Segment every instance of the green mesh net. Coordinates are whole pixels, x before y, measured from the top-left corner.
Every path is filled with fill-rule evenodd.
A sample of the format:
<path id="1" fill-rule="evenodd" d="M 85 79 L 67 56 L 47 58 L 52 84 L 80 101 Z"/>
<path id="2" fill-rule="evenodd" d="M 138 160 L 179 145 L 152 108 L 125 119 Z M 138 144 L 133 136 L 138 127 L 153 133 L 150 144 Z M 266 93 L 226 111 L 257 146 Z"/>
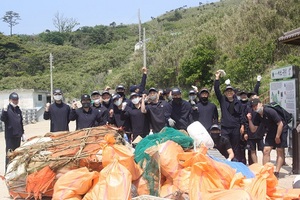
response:
<path id="1" fill-rule="evenodd" d="M 182 132 L 170 127 L 165 127 L 160 133 L 149 135 L 140 141 L 137 145 L 135 149 L 135 161 L 143 168 L 144 172 L 142 176 L 148 183 L 148 187 L 151 195 L 158 196 L 159 189 L 160 183 L 160 169 L 159 160 L 149 156 L 145 151 L 149 148 L 154 146 L 165 142 L 169 140 L 173 141 L 180 145 L 184 149 L 189 149 L 193 147 L 193 139 Z"/>

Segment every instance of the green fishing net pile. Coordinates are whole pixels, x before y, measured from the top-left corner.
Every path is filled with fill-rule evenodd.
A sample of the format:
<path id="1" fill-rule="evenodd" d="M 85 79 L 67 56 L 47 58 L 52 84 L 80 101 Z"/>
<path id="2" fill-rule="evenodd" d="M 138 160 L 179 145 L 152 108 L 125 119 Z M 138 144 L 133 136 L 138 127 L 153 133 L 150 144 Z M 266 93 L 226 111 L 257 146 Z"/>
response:
<path id="1" fill-rule="evenodd" d="M 169 140 L 173 141 L 180 145 L 184 150 L 193 148 L 193 139 L 182 132 L 170 127 L 166 127 L 159 133 L 149 135 L 140 141 L 137 145 L 135 149 L 135 160 L 142 168 L 144 170 L 143 177 L 148 183 L 149 190 L 151 195 L 158 196 L 159 187 L 160 183 L 160 166 L 156 159 L 149 156 L 145 151 L 149 148 L 154 146 L 165 142 Z"/>

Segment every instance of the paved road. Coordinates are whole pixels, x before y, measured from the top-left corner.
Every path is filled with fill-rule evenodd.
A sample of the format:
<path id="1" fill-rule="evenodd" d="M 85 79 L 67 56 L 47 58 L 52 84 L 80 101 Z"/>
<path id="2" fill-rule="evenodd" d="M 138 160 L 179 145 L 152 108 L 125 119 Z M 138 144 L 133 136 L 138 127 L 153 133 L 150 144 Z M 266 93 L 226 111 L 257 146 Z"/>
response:
<path id="1" fill-rule="evenodd" d="M 281 171 L 280 176 L 278 187 L 283 188 L 289 189 L 292 188 L 292 183 L 296 175 L 290 175 L 290 173 L 292 169 L 292 158 L 287 156 L 286 160 L 286 164 Z M 50 130 L 49 125 L 49 121 L 42 121 L 35 124 L 31 124 L 24 126 L 25 130 L 26 138 L 28 138 L 39 135 L 43 135 L 49 131 Z M 4 136 L 3 132 L 0 132 L 0 164 L 0 175 L 4 174 L 5 152 L 5 143 Z M 0 199 L 3 200 L 11 199 L 9 196 L 7 188 L 4 181 L 0 180 Z M 271 158 L 272 162 L 275 162 L 276 156 L 275 151 L 272 151 Z M 70 129 L 71 131 L 75 130 L 75 123 L 71 121 L 70 125 Z M 262 153 L 260 151 L 258 155 L 259 159 L 261 164 Z"/>

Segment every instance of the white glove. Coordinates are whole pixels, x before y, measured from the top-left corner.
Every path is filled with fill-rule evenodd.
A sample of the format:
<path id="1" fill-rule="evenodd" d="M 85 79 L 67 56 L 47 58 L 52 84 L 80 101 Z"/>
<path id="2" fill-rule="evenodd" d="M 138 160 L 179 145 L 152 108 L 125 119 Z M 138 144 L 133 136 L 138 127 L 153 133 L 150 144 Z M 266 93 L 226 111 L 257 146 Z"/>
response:
<path id="1" fill-rule="evenodd" d="M 6 104 L 3 108 L 4 111 L 6 112 L 8 109 L 8 105 Z"/>
<path id="2" fill-rule="evenodd" d="M 24 133 L 21 137 L 22 142 L 25 142 L 26 140 Z"/>
<path id="3" fill-rule="evenodd" d="M 195 101 L 191 100 L 191 102 L 190 102 L 192 106 L 195 106 L 196 105 Z"/>
<path id="4" fill-rule="evenodd" d="M 225 82 L 226 85 L 230 85 L 230 79 L 227 79 Z"/>
<path id="5" fill-rule="evenodd" d="M 123 102 L 122 104 L 122 108 L 120 108 L 124 111 L 126 107 L 127 103 L 128 102 Z"/>
<path id="6" fill-rule="evenodd" d="M 170 119 L 169 117 L 168 122 L 171 127 L 174 127 L 176 122 L 171 118 Z"/>
<path id="7" fill-rule="evenodd" d="M 198 92 L 198 87 L 193 85 L 191 87 L 196 91 L 194 92 Z"/>
<path id="8" fill-rule="evenodd" d="M 226 76 L 226 72 L 224 70 L 220 69 L 221 70 L 218 70 L 220 74 L 221 78 L 222 77 Z"/>
<path id="9" fill-rule="evenodd" d="M 259 75 L 257 77 L 257 81 L 261 81 L 262 77 L 263 76 Z"/>
<path id="10" fill-rule="evenodd" d="M 50 103 L 46 103 L 45 110 L 47 113 L 49 111 Z"/>
<path id="11" fill-rule="evenodd" d="M 227 161 L 231 161 L 231 159 L 229 158 L 227 158 Z"/>
<path id="12" fill-rule="evenodd" d="M 153 131 L 151 130 L 150 129 L 149 135 L 153 135 Z"/>

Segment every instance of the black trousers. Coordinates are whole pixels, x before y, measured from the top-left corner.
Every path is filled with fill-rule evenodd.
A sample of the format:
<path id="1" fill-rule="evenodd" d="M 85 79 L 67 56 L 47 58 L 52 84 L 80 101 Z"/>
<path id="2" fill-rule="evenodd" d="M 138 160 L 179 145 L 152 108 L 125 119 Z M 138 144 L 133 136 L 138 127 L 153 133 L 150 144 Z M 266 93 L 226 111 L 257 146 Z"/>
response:
<path id="1" fill-rule="evenodd" d="M 6 173 L 6 169 L 9 162 L 9 160 L 7 156 L 8 151 L 13 151 L 17 148 L 20 147 L 21 141 L 21 137 L 8 137 L 10 138 L 5 138 L 6 142 L 6 158 L 5 167 L 5 171 Z"/>
<path id="2" fill-rule="evenodd" d="M 229 139 L 230 142 L 234 153 L 234 157 L 238 162 L 242 162 L 245 164 L 246 164 L 245 157 L 244 153 L 241 147 L 240 142 L 241 140 L 240 127 L 230 128 L 222 126 L 221 128 L 221 132 L 222 136 L 223 136 Z"/>

